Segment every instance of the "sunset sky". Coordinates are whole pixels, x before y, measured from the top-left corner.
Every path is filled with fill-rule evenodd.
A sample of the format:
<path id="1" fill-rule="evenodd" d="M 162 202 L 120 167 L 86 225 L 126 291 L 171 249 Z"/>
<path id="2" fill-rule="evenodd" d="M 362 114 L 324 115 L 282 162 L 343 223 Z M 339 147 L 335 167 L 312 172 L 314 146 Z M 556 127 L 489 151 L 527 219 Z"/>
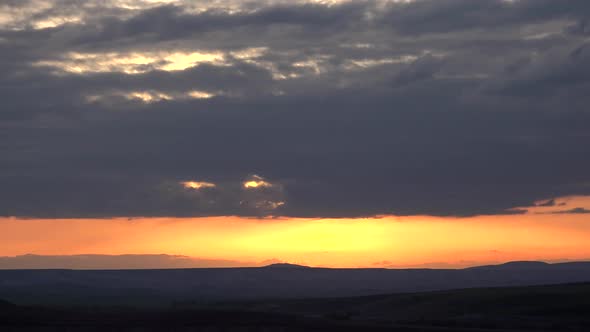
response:
<path id="1" fill-rule="evenodd" d="M 0 0 L 0 269 L 26 267 L 125 268 L 258 266 L 279 262 L 331 267 L 461 267 L 518 260 L 590 260 L 590 55 L 590 0 L 517 0 L 242 0 Z"/>

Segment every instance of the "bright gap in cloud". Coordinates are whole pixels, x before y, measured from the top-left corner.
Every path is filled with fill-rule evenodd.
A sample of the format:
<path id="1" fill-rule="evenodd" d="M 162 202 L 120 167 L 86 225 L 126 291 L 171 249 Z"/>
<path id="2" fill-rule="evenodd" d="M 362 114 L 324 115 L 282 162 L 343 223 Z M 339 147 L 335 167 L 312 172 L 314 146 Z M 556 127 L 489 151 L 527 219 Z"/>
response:
<path id="1" fill-rule="evenodd" d="M 232 14 L 253 12 L 269 6 L 276 6 L 314 4 L 328 7 L 353 2 L 355 0 L 260 0 L 256 1 L 230 0 L 215 0 L 205 1 L 183 0 L 90 0 L 66 6 L 68 12 L 57 15 L 52 13 L 62 2 L 55 0 L 36 0 L 29 2 L 16 2 L 8 4 L 0 4 L 0 29 L 17 30 L 55 28 L 69 23 L 84 24 L 87 17 L 96 17 L 96 13 L 105 12 L 123 19 L 127 19 L 136 15 L 142 11 L 161 6 L 175 6 L 187 14 L 197 14 L 211 10 Z M 373 0 L 378 6 L 390 3 L 407 3 L 414 0 Z"/>
<path id="2" fill-rule="evenodd" d="M 164 92 L 153 90 L 148 90 L 144 91 L 116 92 L 109 92 L 87 95 L 86 98 L 86 102 L 90 103 L 101 102 L 106 102 L 118 98 L 123 98 L 132 101 L 137 101 L 148 104 L 157 102 L 173 100 L 204 99 L 212 98 L 218 95 L 223 95 L 223 92 L 218 92 L 214 93 L 200 90 L 193 90 L 186 92 Z"/>
<path id="3" fill-rule="evenodd" d="M 215 188 L 216 186 L 216 184 L 208 182 L 188 181 L 184 182 L 182 182 L 182 184 L 185 188 L 197 190 L 207 188 Z"/>
<path id="4" fill-rule="evenodd" d="M 224 57 L 222 52 L 148 52 L 142 53 L 138 52 L 122 53 L 115 52 L 107 53 L 87 53 L 71 52 L 64 55 L 62 59 L 54 60 L 44 60 L 34 63 L 35 66 L 50 67 L 58 70 L 62 72 L 78 74 L 109 72 L 120 72 L 128 74 L 140 74 L 153 70 L 176 71 L 184 70 L 198 65 L 204 63 L 222 64 Z"/>
<path id="5" fill-rule="evenodd" d="M 565 196 L 537 201 L 533 206 L 515 208 L 515 210 L 526 210 L 530 214 L 558 214 L 556 215 L 565 214 L 590 214 L 590 196 Z"/>
<path id="6" fill-rule="evenodd" d="M 243 187 L 247 189 L 266 188 L 272 187 L 274 185 L 269 182 L 265 181 L 262 177 L 255 175 L 254 174 L 251 178 L 243 182 Z"/>

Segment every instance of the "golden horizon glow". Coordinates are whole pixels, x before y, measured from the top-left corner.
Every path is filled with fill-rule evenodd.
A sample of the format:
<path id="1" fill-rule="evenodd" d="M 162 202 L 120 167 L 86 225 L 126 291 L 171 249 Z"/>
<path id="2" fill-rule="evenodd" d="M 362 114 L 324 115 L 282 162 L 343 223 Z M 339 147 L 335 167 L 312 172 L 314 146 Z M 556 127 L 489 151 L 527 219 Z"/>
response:
<path id="1" fill-rule="evenodd" d="M 158 254 L 181 255 L 206 259 L 219 259 L 243 262 L 247 266 L 272 259 L 311 266 L 342 267 L 459 267 L 499 263 L 516 260 L 548 260 L 553 261 L 590 259 L 590 214 L 561 214 L 539 213 L 535 210 L 523 215 L 483 216 L 467 218 L 447 218 L 423 216 L 400 217 L 390 216 L 360 219 L 245 218 L 241 217 L 75 219 L 34 219 L 0 218 L 0 256 L 12 256 L 28 254 L 53 255 L 98 254 Z M 567 210 L 582 203 L 590 202 L 590 198 L 570 197 L 566 207 L 558 205 L 553 207 Z M 198 183 L 188 181 L 188 188 L 203 187 Z M 544 209 L 548 207 L 534 207 L 531 209 Z"/>

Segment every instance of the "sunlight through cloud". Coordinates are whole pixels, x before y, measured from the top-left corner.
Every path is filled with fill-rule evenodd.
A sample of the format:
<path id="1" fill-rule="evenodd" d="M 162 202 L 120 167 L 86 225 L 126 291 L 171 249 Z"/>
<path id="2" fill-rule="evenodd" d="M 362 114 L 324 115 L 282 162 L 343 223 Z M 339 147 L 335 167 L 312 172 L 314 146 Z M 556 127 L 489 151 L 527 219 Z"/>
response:
<path id="1" fill-rule="evenodd" d="M 181 71 L 198 65 L 202 63 L 210 63 L 219 64 L 223 63 L 223 54 L 220 52 L 196 52 L 137 52 L 123 53 L 119 52 L 101 53 L 88 53 L 70 52 L 64 55 L 61 59 L 55 60 L 44 60 L 34 63 L 35 66 L 47 67 L 51 67 L 63 72 L 78 74 L 91 73 L 116 72 L 122 72 L 128 74 L 141 74 L 152 70 L 175 71 Z"/>
<path id="2" fill-rule="evenodd" d="M 187 181 L 186 181 L 181 183 L 184 187 L 188 189 L 192 189 L 196 190 L 208 188 L 215 188 L 216 186 L 216 184 L 208 182 Z"/>
<path id="3" fill-rule="evenodd" d="M 273 184 L 270 183 L 266 181 L 261 177 L 256 175 L 253 175 L 250 179 L 244 182 L 243 181 L 243 186 L 245 189 L 249 189 L 266 188 L 273 187 Z"/>

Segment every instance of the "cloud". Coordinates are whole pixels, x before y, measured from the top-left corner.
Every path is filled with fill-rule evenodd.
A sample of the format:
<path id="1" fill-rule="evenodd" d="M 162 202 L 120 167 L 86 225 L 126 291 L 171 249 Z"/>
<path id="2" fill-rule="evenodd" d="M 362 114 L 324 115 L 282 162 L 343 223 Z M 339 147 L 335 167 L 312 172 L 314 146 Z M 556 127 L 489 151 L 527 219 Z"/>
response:
<path id="1" fill-rule="evenodd" d="M 195 216 L 219 215 L 329 217 L 353 217 L 389 214 L 455 216 L 522 213 L 518 208 L 552 197 L 590 195 L 590 173 L 588 91 L 590 87 L 590 55 L 584 27 L 588 1 L 419 0 L 407 3 L 380 1 L 346 1 L 328 5 L 309 1 L 216 1 L 197 9 L 195 2 L 97 1 L 45 1 L 36 7 L 29 1 L 4 1 L 5 12 L 16 13 L 9 20 L 0 18 L 0 96 L 4 105 L 0 111 L 0 215 L 26 217 Z M 215 187 L 187 188 L 181 183 L 215 183 Z M 244 186 L 249 182 L 269 185 Z"/>
<path id="2" fill-rule="evenodd" d="M 486 0 L 475 2 L 467 0 L 417 0 L 402 5 L 396 4 L 392 5 L 389 12 L 385 17 L 385 21 L 397 30 L 403 33 L 412 35 L 423 34 L 459 33 L 467 31 L 486 29 L 493 30 L 502 30 L 537 24 L 544 24 L 553 20 L 564 19 L 574 20 L 585 18 L 590 6 L 586 0 L 575 0 L 560 4 L 550 0 L 520 0 L 516 1 Z"/>
<path id="3" fill-rule="evenodd" d="M 557 205 L 555 199 L 551 199 L 545 202 L 537 203 L 536 206 L 541 207 L 553 207 Z"/>
<path id="4" fill-rule="evenodd" d="M 588 208 L 590 205 L 590 195 L 582 195 L 578 196 L 568 196 L 539 200 L 529 206 L 518 207 L 517 210 L 523 211 L 527 213 L 540 214 L 581 214 L 588 213 Z"/>
<path id="5" fill-rule="evenodd" d="M 574 208 L 567 210 L 555 211 L 549 213 L 553 214 L 589 214 L 590 212 L 590 210 L 585 208 L 579 207 L 575 208 Z"/>

